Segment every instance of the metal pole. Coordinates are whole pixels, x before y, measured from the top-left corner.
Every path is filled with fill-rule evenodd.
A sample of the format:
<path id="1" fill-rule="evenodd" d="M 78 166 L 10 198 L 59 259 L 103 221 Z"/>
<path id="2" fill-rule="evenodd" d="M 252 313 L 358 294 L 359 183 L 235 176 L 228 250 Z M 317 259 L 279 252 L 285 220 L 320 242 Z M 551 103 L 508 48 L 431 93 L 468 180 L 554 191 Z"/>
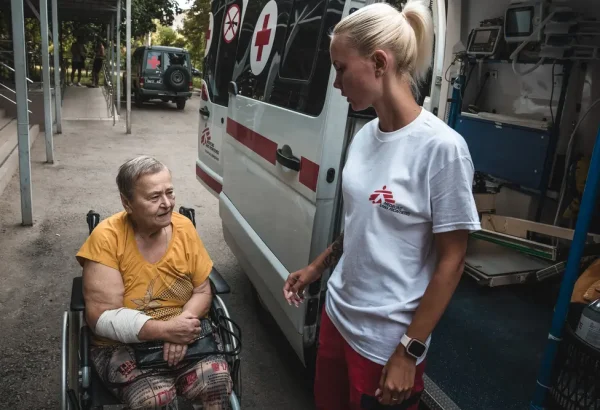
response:
<path id="1" fill-rule="evenodd" d="M 437 117 L 441 103 L 440 98 L 442 83 L 444 59 L 444 51 L 446 43 L 446 23 L 447 13 L 445 1 L 437 1 L 437 6 L 433 7 L 433 18 L 435 30 L 435 40 L 434 60 L 432 78 L 432 82 L 430 102 L 430 111 Z"/>
<path id="2" fill-rule="evenodd" d="M 560 135 L 560 130 L 565 103 L 566 100 L 567 88 L 572 71 L 572 62 L 568 61 L 563 64 L 562 79 L 561 78 L 562 84 L 555 120 L 550 131 L 550 141 L 548 150 L 546 156 L 544 168 L 542 174 L 542 185 L 540 188 L 539 200 L 536 212 L 535 219 L 536 222 L 540 222 L 544 205 L 546 203 L 546 199 L 548 188 L 551 182 L 551 174 L 553 162 L 556 153 L 556 149 Z"/>
<path id="3" fill-rule="evenodd" d="M 29 7 L 38 20 L 39 21 L 41 21 L 41 17 L 40 15 L 33 4 L 32 4 L 31 0 L 26 0 L 27 3 Z"/>
<path id="4" fill-rule="evenodd" d="M 131 135 L 131 0 L 126 0 L 126 91 L 126 133 Z"/>
<path id="5" fill-rule="evenodd" d="M 62 134 L 62 95 L 60 73 L 60 55 L 61 47 L 59 39 L 59 25 L 57 11 L 57 4 L 58 0 L 52 0 L 52 18 L 54 58 L 54 74 L 55 106 L 56 123 L 57 127 L 57 134 Z"/>
<path id="6" fill-rule="evenodd" d="M 452 98 L 448 120 L 448 124 L 451 128 L 455 129 L 457 119 L 460 114 L 462 105 L 461 90 L 462 86 L 465 82 L 465 76 L 459 74 L 454 80 L 452 92 Z"/>
<path id="7" fill-rule="evenodd" d="M 32 201 L 31 169 L 29 143 L 29 126 L 27 92 L 26 71 L 26 63 L 24 21 L 23 0 L 11 0 L 13 45 L 15 72 L 14 71 L 17 107 L 17 121 L 20 185 L 20 189 L 22 220 L 22 224 L 26 226 L 33 226 Z"/>
<path id="8" fill-rule="evenodd" d="M 115 39 L 116 31 L 116 16 L 115 14 L 114 20 L 111 27 L 111 43 L 112 41 L 111 49 L 112 55 L 111 62 L 112 66 L 111 75 L 111 79 L 113 82 L 113 93 L 114 91 L 114 85 L 116 70 L 116 56 L 117 52 L 116 47 L 116 37 Z M 114 99 L 114 94 L 113 97 Z M 114 100 L 113 103 L 114 105 Z"/>
<path id="9" fill-rule="evenodd" d="M 121 0 L 118 0 L 117 15 L 117 38 L 116 42 L 117 66 L 117 77 L 116 81 L 117 103 L 117 112 L 120 116 L 121 110 L 121 46 L 121 35 L 120 31 L 121 27 Z"/>
<path id="10" fill-rule="evenodd" d="M 114 80 L 114 59 L 115 55 L 114 46 L 114 21 L 111 20 L 110 26 L 111 32 L 110 42 L 111 46 L 110 60 L 111 62 L 111 71 L 110 69 L 111 75 L 111 84 Z"/>
<path id="11" fill-rule="evenodd" d="M 111 26 L 111 50 L 112 54 L 111 63 L 111 91 L 110 96 L 111 112 L 113 119 L 113 125 L 117 124 L 116 123 L 116 118 L 115 95 L 115 88 L 114 81 L 115 83 L 116 65 L 116 48 L 115 50 L 116 42 L 115 36 L 116 28 L 116 14 Z"/>
<path id="12" fill-rule="evenodd" d="M 574 234 L 569 253 L 567 263 L 558 298 L 554 311 L 551 328 L 540 367 L 533 398 L 530 409 L 535 410 L 543 410 L 546 394 L 550 387 L 550 380 L 557 348 L 562 336 L 562 332 L 567 315 L 574 286 L 579 274 L 580 262 L 584 249 L 586 239 L 600 186 L 600 129 L 599 127 L 591 160 Z"/>
<path id="13" fill-rule="evenodd" d="M 111 22 L 109 22 L 108 24 L 107 22 L 107 28 L 106 45 L 107 45 L 106 60 L 107 66 L 111 60 L 111 34 L 110 36 L 111 30 Z"/>
<path id="14" fill-rule="evenodd" d="M 41 33 L 42 47 L 41 51 L 42 57 L 42 74 L 43 86 L 44 108 L 44 120 L 45 124 L 44 128 L 46 147 L 46 158 L 48 163 L 54 163 L 53 142 L 52 106 L 52 101 L 49 66 L 50 66 L 49 57 L 48 19 L 48 5 L 47 0 L 40 0 L 40 11 Z"/>

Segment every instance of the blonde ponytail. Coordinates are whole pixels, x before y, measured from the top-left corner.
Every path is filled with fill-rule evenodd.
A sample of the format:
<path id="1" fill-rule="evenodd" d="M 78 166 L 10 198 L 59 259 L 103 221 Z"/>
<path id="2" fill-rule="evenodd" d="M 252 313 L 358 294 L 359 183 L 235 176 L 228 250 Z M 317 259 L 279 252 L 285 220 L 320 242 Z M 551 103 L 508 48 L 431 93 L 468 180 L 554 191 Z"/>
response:
<path id="1" fill-rule="evenodd" d="M 418 81 L 424 80 L 428 73 L 432 61 L 433 45 L 433 24 L 431 14 L 429 8 L 420 1 L 409 0 L 404 7 L 402 12 L 412 28 L 415 34 L 417 45 L 415 67 L 415 73 L 414 77 Z"/>
<path id="2" fill-rule="evenodd" d="M 352 45 L 364 56 L 370 56 L 378 49 L 386 49 L 393 53 L 397 64 L 398 72 L 409 77 L 415 90 L 418 83 L 426 77 L 431 63 L 433 43 L 433 24 L 429 9 L 419 0 L 409 0 L 401 12 L 387 3 L 375 3 L 364 7 L 340 21 L 333 30 L 333 36 L 344 34 Z"/>

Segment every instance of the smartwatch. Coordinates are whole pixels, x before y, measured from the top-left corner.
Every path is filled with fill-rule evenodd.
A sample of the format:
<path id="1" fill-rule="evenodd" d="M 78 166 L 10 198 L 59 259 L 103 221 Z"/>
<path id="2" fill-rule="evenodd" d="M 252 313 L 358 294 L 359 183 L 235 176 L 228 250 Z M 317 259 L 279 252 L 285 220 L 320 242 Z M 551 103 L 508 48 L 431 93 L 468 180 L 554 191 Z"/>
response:
<path id="1" fill-rule="evenodd" d="M 411 338 L 404 334 L 401 339 L 401 343 L 405 348 L 406 352 L 414 358 L 419 359 L 424 356 L 427 350 L 427 346 L 422 342 L 416 339 Z"/>

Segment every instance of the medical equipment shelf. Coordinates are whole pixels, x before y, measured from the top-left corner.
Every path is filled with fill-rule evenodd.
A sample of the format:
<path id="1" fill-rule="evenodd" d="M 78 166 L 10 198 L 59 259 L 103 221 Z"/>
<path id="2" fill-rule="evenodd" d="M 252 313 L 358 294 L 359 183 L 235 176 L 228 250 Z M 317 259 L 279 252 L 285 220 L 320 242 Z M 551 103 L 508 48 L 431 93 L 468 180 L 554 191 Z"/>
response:
<path id="1" fill-rule="evenodd" d="M 547 130 L 536 129 L 483 118 L 477 118 L 473 116 L 461 113 L 457 119 L 455 129 L 467 142 L 473 161 L 476 170 L 536 190 L 541 190 L 543 183 L 544 169 L 550 147 L 551 133 Z"/>

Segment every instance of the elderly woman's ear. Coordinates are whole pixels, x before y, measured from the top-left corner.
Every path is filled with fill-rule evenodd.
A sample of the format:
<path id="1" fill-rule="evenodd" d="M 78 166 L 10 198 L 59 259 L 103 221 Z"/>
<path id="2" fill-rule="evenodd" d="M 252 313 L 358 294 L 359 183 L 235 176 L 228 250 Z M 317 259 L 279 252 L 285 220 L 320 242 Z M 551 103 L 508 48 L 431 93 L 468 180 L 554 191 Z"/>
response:
<path id="1" fill-rule="evenodd" d="M 129 202 L 121 192 L 120 196 L 122 204 L 125 210 L 128 214 L 131 214 L 132 212 L 131 205 L 130 207 Z"/>

